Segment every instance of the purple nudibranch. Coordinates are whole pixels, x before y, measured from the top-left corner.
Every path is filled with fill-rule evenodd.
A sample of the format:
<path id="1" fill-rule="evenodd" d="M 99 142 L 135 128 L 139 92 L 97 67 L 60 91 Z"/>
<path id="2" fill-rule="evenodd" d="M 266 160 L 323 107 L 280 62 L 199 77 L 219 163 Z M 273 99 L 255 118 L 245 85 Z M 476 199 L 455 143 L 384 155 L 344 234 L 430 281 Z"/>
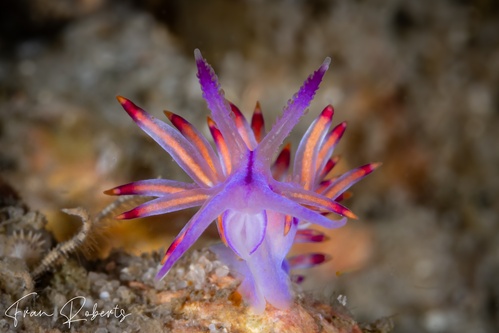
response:
<path id="1" fill-rule="evenodd" d="M 330 130 L 334 109 L 329 104 L 311 125 L 299 144 L 291 171 L 290 145 L 281 148 L 283 142 L 308 108 L 330 64 L 330 57 L 309 77 L 285 107 L 282 115 L 267 133 L 260 107 L 257 102 L 251 122 L 247 121 L 238 108 L 226 100 L 213 70 L 196 48 L 195 57 L 201 88 L 211 114 L 207 122 L 215 144 L 215 150 L 203 135 L 185 119 L 171 112 L 164 111 L 173 127 L 155 118 L 126 98 L 119 96 L 118 100 L 130 117 L 169 154 L 192 179 L 193 183 L 162 179 L 143 180 L 119 186 L 104 193 L 115 195 L 142 195 L 156 198 L 119 215 L 118 219 L 129 219 L 168 213 L 192 207 L 201 206 L 197 212 L 184 227 L 166 252 L 157 278 L 162 279 L 176 262 L 200 236 L 211 223 L 215 220 L 223 243 L 211 248 L 230 268 L 232 273 L 242 280 L 238 290 L 257 314 L 263 312 L 267 303 L 282 309 L 289 307 L 292 301 L 290 270 L 319 264 L 327 259 L 325 255 L 316 253 L 306 254 L 285 259 L 294 242 L 321 242 L 327 238 L 322 233 L 309 228 L 312 223 L 328 228 L 342 227 L 349 218 L 357 218 L 350 210 L 339 203 L 348 193 L 350 187 L 378 167 L 381 163 L 371 163 L 352 170 L 332 179 L 325 178 L 339 159 L 332 156 L 335 147 L 345 131 L 346 123 L 341 123 Z M 338 215 L 339 219 L 328 218 L 329 212 Z"/>

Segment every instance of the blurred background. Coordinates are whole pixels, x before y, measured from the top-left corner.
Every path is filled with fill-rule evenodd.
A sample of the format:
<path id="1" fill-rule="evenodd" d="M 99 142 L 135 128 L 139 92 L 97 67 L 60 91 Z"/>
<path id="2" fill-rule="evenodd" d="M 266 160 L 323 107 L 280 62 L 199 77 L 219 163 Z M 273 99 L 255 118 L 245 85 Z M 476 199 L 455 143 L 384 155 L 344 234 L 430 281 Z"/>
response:
<path id="1" fill-rule="evenodd" d="M 128 97 L 162 120 L 164 108 L 180 114 L 208 135 L 205 122 L 208 112 L 197 84 L 193 50 L 198 47 L 216 70 L 227 97 L 249 117 L 257 100 L 261 102 L 268 129 L 302 81 L 330 55 L 333 63 L 309 111 L 289 138 L 294 148 L 312 120 L 329 102 L 336 108 L 334 124 L 347 120 L 349 126 L 336 152 L 343 157 L 332 175 L 369 162 L 383 161 L 383 166 L 353 188 L 354 196 L 345 203 L 360 217 L 344 228 L 328 232 L 331 240 L 313 249 L 331 254 L 333 260 L 308 272 L 303 288 L 323 300 L 345 295 L 348 306 L 357 320 L 370 321 L 387 316 L 395 321 L 395 332 L 499 332 L 499 227 L 498 222 L 499 153 L 499 2 L 492 0 L 405 1 L 249 0 L 180 1 L 170 0 L 120 1 L 116 0 L 13 0 L 0 2 L 0 175 L 16 188 L 30 207 L 42 211 L 49 220 L 49 228 L 59 240 L 68 238 L 80 225 L 59 212 L 61 208 L 81 206 L 96 214 L 114 199 L 104 196 L 103 190 L 134 180 L 159 177 L 188 180 L 171 158 L 133 123 L 115 100 L 117 94 Z M 93 258 L 103 258 L 115 247 L 138 253 L 168 246 L 192 211 L 129 222 L 106 221 L 106 240 L 97 243 Z M 218 239 L 215 229 L 207 231 L 199 245 Z"/>

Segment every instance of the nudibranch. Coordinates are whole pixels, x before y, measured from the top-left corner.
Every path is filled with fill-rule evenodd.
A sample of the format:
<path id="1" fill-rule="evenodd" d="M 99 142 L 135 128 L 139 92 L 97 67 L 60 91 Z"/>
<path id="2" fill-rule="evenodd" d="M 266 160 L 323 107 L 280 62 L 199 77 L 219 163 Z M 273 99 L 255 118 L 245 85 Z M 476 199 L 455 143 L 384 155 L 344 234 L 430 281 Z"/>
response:
<path id="1" fill-rule="evenodd" d="M 323 234 L 310 228 L 312 224 L 328 228 L 338 228 L 357 216 L 338 202 L 346 197 L 351 186 L 378 167 L 379 163 L 368 164 L 331 179 L 325 178 L 338 161 L 332 154 L 347 125 L 342 123 L 330 130 L 334 110 L 332 106 L 327 106 L 309 128 L 299 144 L 291 171 L 290 145 L 280 148 L 286 138 L 308 108 L 330 64 L 329 58 L 309 77 L 284 108 L 283 114 L 266 133 L 260 105 L 256 104 L 252 118 L 249 123 L 238 108 L 226 100 L 216 75 L 199 50 L 195 50 L 197 73 L 203 96 L 211 113 L 208 123 L 215 147 L 192 125 L 179 115 L 164 111 L 172 126 L 158 120 L 126 98 L 119 96 L 118 101 L 136 124 L 169 153 L 194 182 L 188 183 L 163 179 L 142 180 L 119 186 L 105 192 L 114 195 L 142 195 L 156 198 L 119 215 L 117 219 L 128 219 L 168 213 L 193 207 L 201 206 L 166 251 L 157 278 L 162 279 L 176 262 L 200 236 L 211 223 L 215 221 L 223 244 L 214 246 L 213 251 L 230 267 L 232 274 L 242 279 L 238 290 L 256 313 L 264 311 L 266 304 L 282 309 L 288 308 L 292 300 L 290 270 L 320 263 L 326 259 L 325 255 L 314 253 L 285 258 L 294 242 L 317 242 L 326 239 Z M 337 215 L 337 219 L 328 218 L 329 213 Z"/>

